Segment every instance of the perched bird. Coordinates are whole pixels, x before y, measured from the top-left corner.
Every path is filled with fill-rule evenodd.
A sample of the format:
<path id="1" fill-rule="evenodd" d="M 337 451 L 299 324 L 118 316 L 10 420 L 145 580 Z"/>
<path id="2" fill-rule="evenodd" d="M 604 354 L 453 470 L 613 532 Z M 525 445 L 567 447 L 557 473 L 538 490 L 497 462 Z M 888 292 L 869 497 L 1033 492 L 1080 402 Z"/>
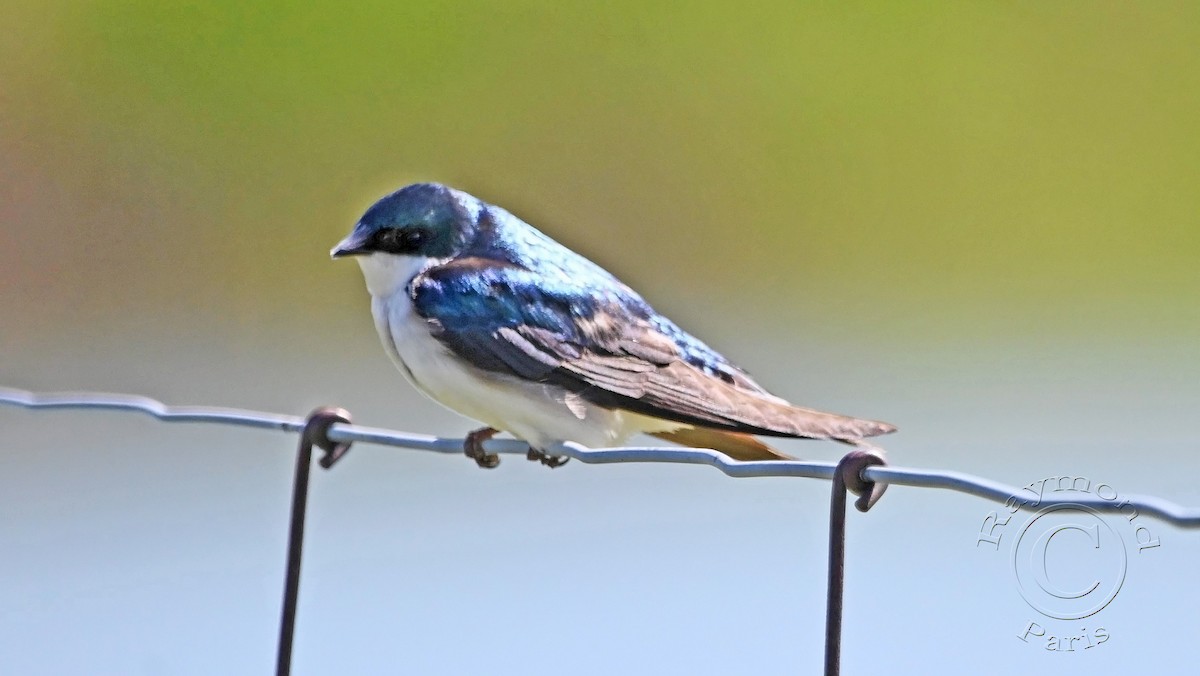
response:
<path id="1" fill-rule="evenodd" d="M 481 466 L 494 467 L 499 459 L 483 450 L 483 441 L 503 430 L 530 444 L 530 458 L 555 467 L 566 459 L 545 453 L 555 442 L 572 441 L 589 446 L 616 446 L 638 432 L 690 446 L 712 448 L 742 461 L 789 458 L 751 435 L 828 439 L 852 444 L 896 429 L 892 425 L 798 407 L 767 392 L 742 370 L 652 308 L 642 297 L 602 268 L 556 242 L 504 209 L 438 183 L 411 184 L 379 200 L 364 213 L 348 236 L 331 249 L 332 258 L 355 256 L 363 271 L 377 331 L 389 356 L 415 387 L 438 402 L 487 426 L 468 435 L 464 451 Z"/>

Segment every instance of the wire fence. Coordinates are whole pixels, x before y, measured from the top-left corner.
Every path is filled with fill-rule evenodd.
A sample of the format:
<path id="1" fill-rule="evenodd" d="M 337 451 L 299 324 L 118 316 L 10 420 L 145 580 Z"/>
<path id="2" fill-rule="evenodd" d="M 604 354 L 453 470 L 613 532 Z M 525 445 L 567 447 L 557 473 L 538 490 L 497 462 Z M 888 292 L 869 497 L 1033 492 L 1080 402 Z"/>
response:
<path id="1" fill-rule="evenodd" d="M 1118 500 L 1102 498 L 1099 490 L 1083 496 L 1069 487 L 1061 498 L 958 472 L 886 466 L 882 457 L 868 448 L 856 448 L 835 464 L 792 460 L 736 461 L 709 449 L 655 447 L 588 448 L 572 442 L 541 450 L 591 464 L 647 462 L 711 465 L 731 477 L 802 477 L 832 481 L 825 651 L 825 675 L 839 675 L 844 578 L 846 492 L 858 494 L 857 508 L 865 512 L 878 500 L 888 485 L 947 489 L 1002 503 L 1010 510 L 1049 510 L 1056 505 L 1089 507 L 1098 511 L 1146 514 L 1183 528 L 1200 528 L 1200 508 L 1187 508 L 1153 496 L 1127 495 Z M 125 410 L 144 413 L 166 422 L 210 423 L 276 430 L 300 434 L 289 529 L 286 575 L 276 667 L 277 676 L 290 674 L 310 469 L 314 447 L 324 450 L 320 465 L 330 468 L 356 442 L 449 454 L 463 454 L 466 440 L 442 438 L 350 424 L 348 412 L 325 407 L 303 417 L 228 408 L 200 406 L 169 406 L 153 399 L 136 395 L 95 393 L 39 393 L 0 386 L 0 403 L 35 409 L 80 409 Z M 525 454 L 531 449 L 522 441 L 492 439 L 483 443 L 488 453 Z"/>
<path id="2" fill-rule="evenodd" d="M 880 484 L 952 490 L 1004 504 L 1016 499 L 1015 506 L 1028 511 L 1058 504 L 1081 505 L 1113 513 L 1130 507 L 1181 528 L 1200 528 L 1200 508 L 1187 508 L 1154 496 L 1122 494 L 1121 500 L 1107 500 L 1097 495 L 1045 497 L 1036 502 L 1023 496 L 1023 488 L 960 472 L 876 465 L 862 470 L 863 479 Z M 305 429 L 305 417 L 229 408 L 204 406 L 170 406 L 153 399 L 137 395 L 81 392 L 41 393 L 0 386 L 0 403 L 35 409 L 100 409 L 137 411 L 167 422 L 212 423 L 300 433 Z M 590 464 L 629 463 L 676 463 L 709 465 L 732 477 L 792 477 L 833 480 L 838 463 L 799 461 L 737 461 L 709 449 L 650 447 L 592 448 L 573 443 L 564 443 L 544 450 Z M 464 439 L 444 438 L 336 422 L 329 429 L 327 438 L 338 443 L 360 442 L 437 453 L 462 455 Z M 494 439 L 483 443 L 487 452 L 525 455 L 530 448 L 521 441 Z"/>

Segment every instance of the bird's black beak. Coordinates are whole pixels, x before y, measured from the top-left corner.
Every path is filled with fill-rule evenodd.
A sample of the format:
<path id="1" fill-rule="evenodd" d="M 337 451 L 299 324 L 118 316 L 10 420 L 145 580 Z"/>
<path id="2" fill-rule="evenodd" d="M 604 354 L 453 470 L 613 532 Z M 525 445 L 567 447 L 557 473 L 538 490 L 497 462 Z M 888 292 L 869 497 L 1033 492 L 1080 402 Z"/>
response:
<path id="1" fill-rule="evenodd" d="M 356 228 L 349 235 L 332 248 L 330 254 L 333 259 L 370 253 L 368 246 L 369 241 L 360 228 Z"/>

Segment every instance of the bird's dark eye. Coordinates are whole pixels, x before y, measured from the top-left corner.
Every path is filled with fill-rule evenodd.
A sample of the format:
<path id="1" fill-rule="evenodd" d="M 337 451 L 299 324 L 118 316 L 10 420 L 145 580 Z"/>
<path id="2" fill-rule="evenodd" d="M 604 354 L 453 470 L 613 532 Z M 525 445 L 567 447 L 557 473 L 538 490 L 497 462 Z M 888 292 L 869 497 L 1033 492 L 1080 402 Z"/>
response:
<path id="1" fill-rule="evenodd" d="M 399 254 L 410 254 L 416 252 L 428 239 L 427 231 L 417 228 L 391 228 L 381 230 L 376 234 L 374 244 L 377 249 L 388 253 Z"/>

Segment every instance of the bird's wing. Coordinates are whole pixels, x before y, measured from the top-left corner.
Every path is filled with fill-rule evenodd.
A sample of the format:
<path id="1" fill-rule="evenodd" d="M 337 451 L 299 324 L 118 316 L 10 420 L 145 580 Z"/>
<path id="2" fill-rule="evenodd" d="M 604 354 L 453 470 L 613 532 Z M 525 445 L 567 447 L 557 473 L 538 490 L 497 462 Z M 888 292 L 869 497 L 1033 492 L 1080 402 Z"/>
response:
<path id="1" fill-rule="evenodd" d="M 795 407 L 768 392 L 710 348 L 653 311 L 641 298 L 618 282 L 584 285 L 573 279 L 533 273 L 521 267 L 478 258 L 466 258 L 437 266 L 413 279 L 408 289 L 416 312 L 430 323 L 431 333 L 449 349 L 478 368 L 560 386 L 598 405 L 692 425 L 760 435 L 854 440 L 895 430 L 888 424 Z"/>

